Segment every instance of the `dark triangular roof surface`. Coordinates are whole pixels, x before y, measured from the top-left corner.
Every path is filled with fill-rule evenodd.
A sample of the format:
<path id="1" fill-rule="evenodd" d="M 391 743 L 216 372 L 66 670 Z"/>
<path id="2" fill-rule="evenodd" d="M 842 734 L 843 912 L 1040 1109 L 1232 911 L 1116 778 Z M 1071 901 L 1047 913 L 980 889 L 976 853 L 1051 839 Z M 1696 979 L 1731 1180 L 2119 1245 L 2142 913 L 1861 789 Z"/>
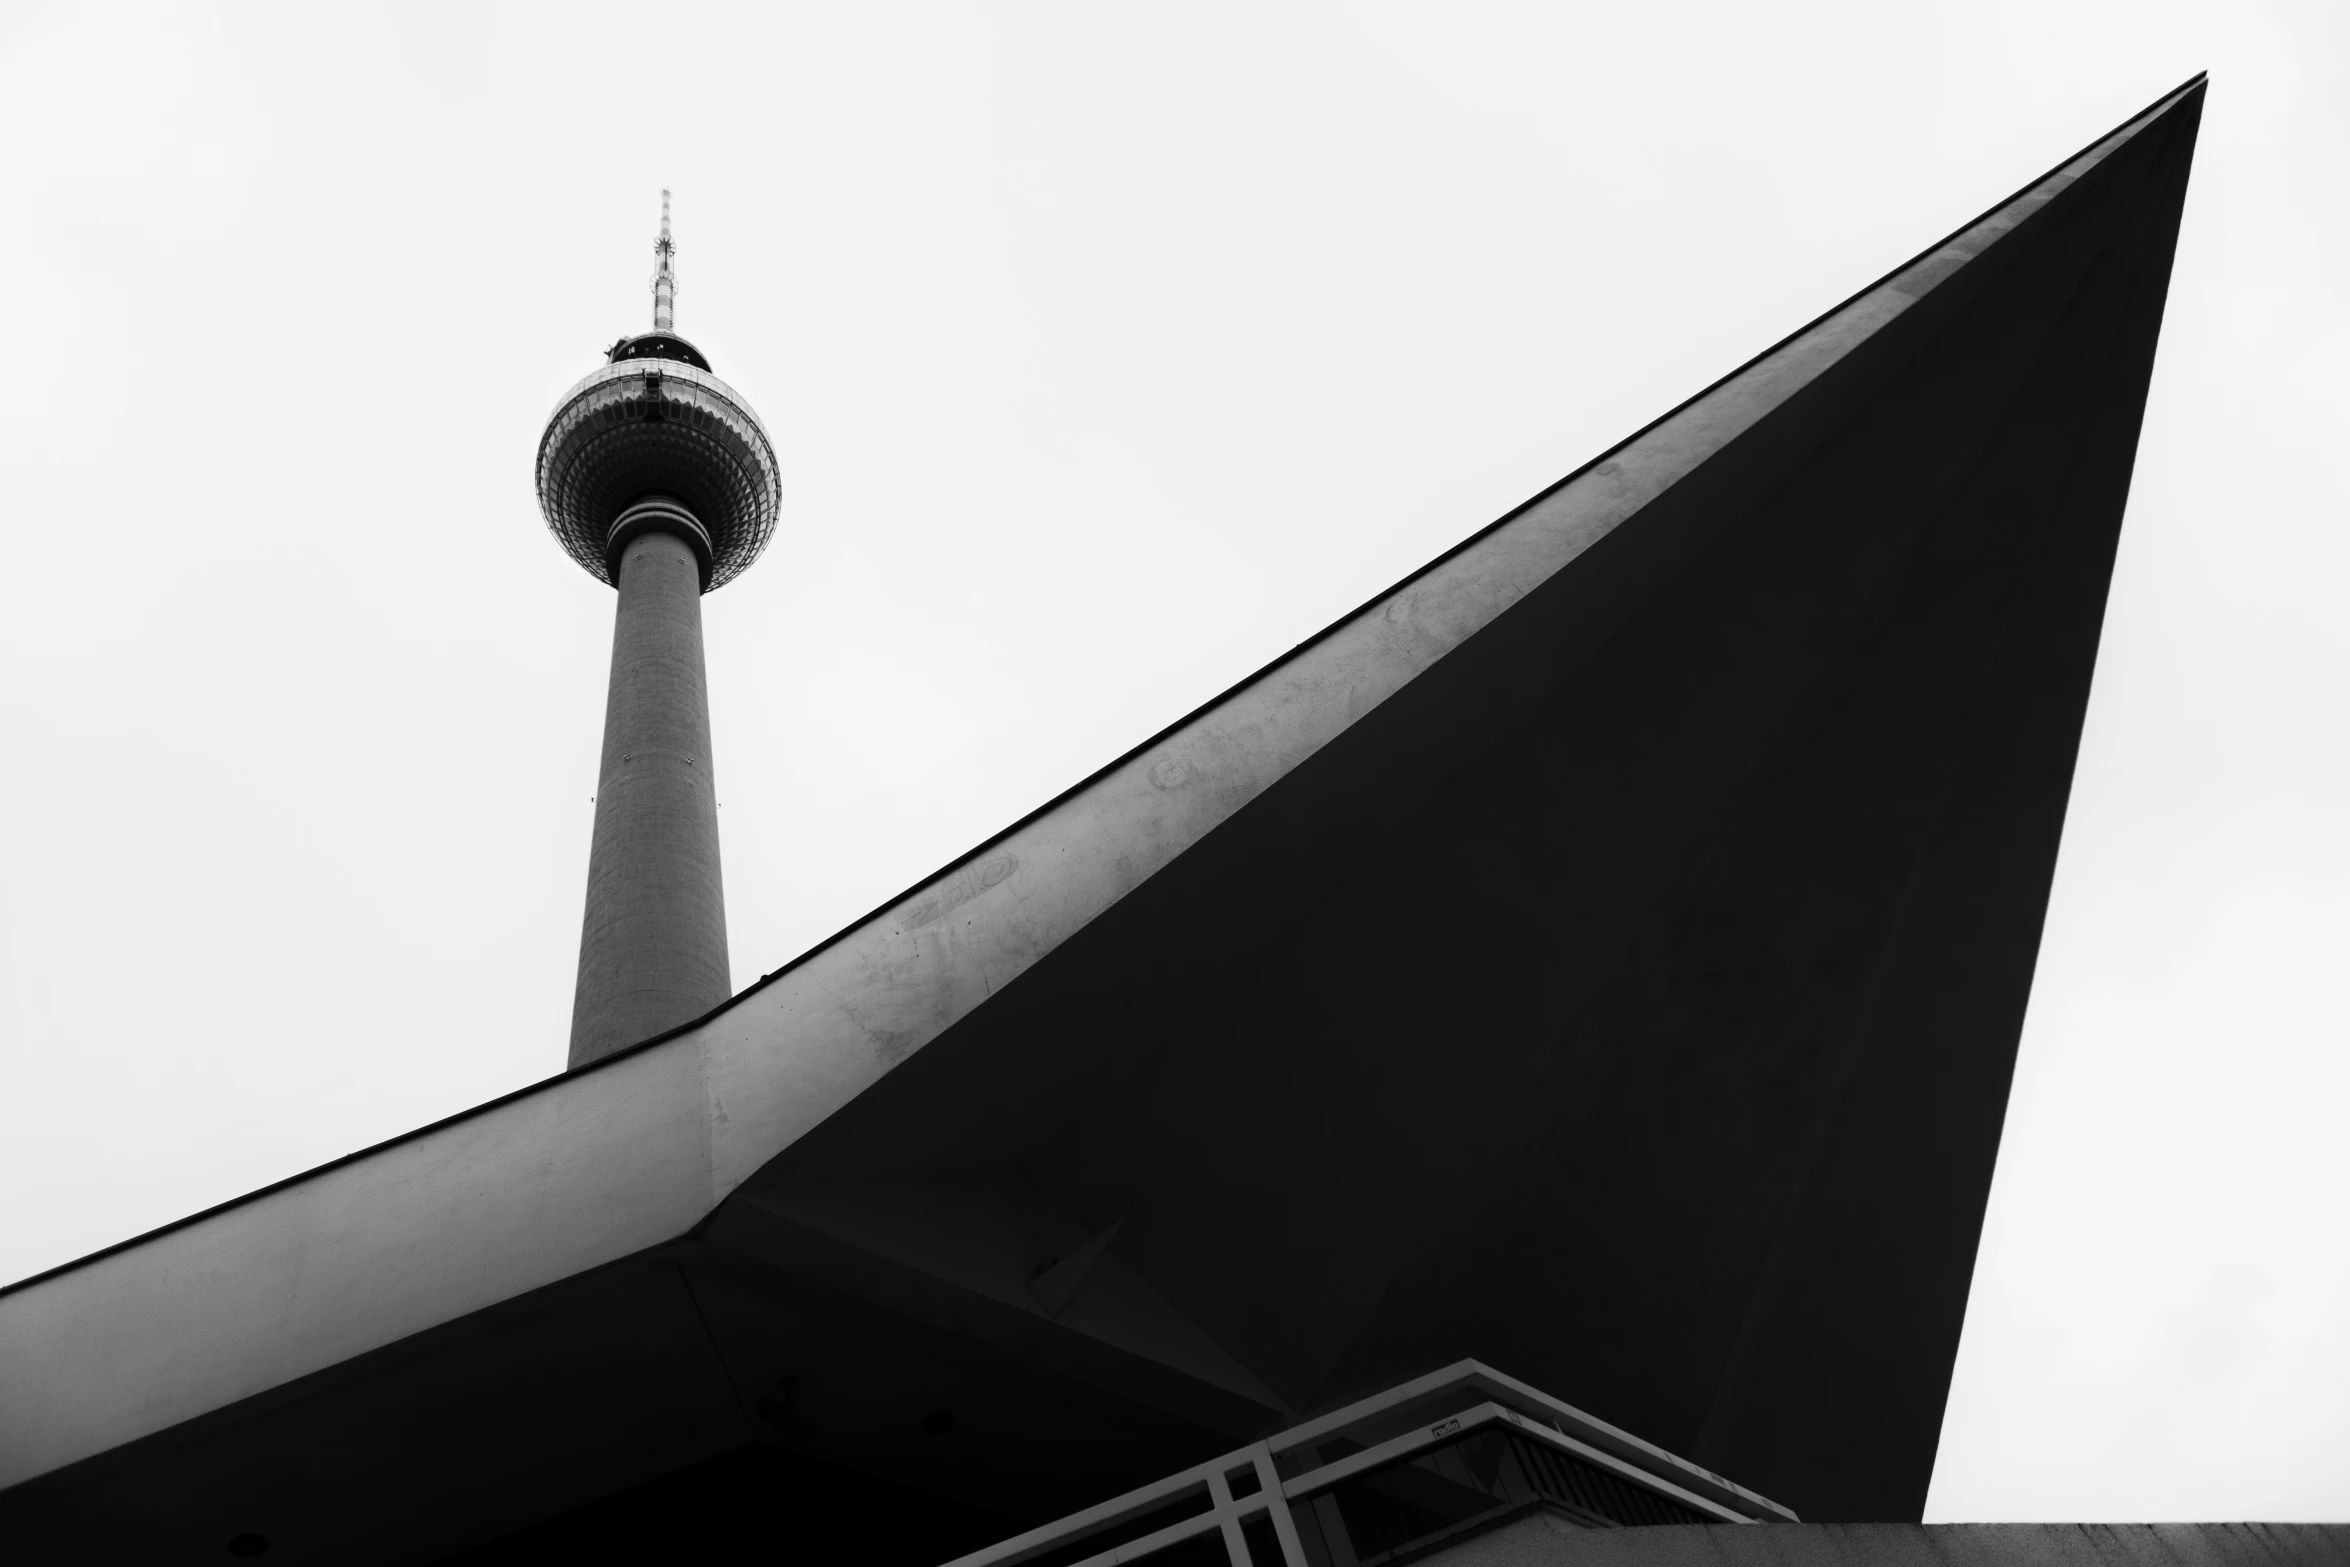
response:
<path id="1" fill-rule="evenodd" d="M 1925 1499 L 2067 798 L 2204 92 L 2199 79 L 920 887 L 687 1028 L 0 1293 L 0 1532 L 44 1561 L 208 1560 L 245 1535 L 286 1563 L 760 1556 L 785 1534 L 874 1562 L 940 1560 L 1436 1366 L 1472 1356 L 1817 1519 L 1916 1520 Z"/>

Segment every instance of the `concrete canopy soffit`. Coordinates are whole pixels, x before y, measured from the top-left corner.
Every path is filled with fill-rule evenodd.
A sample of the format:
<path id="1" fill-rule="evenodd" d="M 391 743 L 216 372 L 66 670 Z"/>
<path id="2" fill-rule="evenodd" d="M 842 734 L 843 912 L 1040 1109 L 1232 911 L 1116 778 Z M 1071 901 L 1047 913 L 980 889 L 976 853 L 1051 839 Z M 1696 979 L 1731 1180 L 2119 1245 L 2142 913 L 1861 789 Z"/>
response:
<path id="1" fill-rule="evenodd" d="M 750 1179 L 708 1233 L 755 1248 L 751 1210 L 946 1281 L 963 1263 L 908 1244 L 908 1218 L 981 1190 L 1021 1191 L 1075 1236 L 1120 1226 L 1110 1251 L 1285 1407 L 1316 1411 L 1464 1355 L 1485 1359 L 1817 1517 L 1909 1518 L 1923 1506 L 2067 797 L 2201 101 L 2196 87 L 1459 550 L 1133 763 L 1230 779 L 1212 728 L 1312 739 L 1220 819 Z M 1004 1226 L 1006 1267 L 1055 1255 Z"/>

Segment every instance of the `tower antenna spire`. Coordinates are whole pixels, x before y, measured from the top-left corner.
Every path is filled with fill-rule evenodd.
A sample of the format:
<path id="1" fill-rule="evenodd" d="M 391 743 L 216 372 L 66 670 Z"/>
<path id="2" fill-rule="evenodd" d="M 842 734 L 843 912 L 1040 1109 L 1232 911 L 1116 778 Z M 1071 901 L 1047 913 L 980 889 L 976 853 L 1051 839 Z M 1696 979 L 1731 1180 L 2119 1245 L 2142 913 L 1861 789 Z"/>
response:
<path id="1" fill-rule="evenodd" d="M 671 236 L 670 211 L 670 190 L 662 189 L 662 210 L 660 231 L 655 247 L 657 269 L 652 281 L 654 297 L 654 329 L 659 332 L 673 332 L 676 283 L 673 260 L 674 248 Z"/>

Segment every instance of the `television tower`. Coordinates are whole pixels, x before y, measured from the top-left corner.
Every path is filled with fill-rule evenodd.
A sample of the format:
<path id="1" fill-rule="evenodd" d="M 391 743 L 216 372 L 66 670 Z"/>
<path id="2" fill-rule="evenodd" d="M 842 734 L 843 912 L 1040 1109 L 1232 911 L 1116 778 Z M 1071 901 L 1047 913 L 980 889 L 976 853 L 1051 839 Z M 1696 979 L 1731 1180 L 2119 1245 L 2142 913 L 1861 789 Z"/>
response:
<path id="1" fill-rule="evenodd" d="M 616 623 L 569 1056 L 573 1068 L 697 1018 L 731 996 L 699 599 L 743 572 L 761 553 L 775 527 L 780 497 L 778 467 L 770 440 L 745 400 L 715 376 L 702 352 L 673 330 L 676 278 L 666 189 L 655 255 L 653 331 L 616 342 L 603 365 L 566 393 L 548 422 L 537 455 L 536 490 L 548 525 L 575 562 L 617 591 Z"/>

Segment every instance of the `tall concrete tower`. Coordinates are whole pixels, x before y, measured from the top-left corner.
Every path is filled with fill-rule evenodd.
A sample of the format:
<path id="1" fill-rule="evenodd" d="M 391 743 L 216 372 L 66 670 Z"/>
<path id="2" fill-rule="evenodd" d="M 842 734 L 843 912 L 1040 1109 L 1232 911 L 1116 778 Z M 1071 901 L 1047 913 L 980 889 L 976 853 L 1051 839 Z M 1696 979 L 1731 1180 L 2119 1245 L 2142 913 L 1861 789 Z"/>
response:
<path id="1" fill-rule="evenodd" d="M 616 625 L 569 1057 L 573 1068 L 691 1020 L 731 996 L 699 598 L 748 569 L 773 533 L 779 502 L 778 468 L 771 443 L 748 403 L 715 376 L 701 351 L 673 330 L 676 282 L 666 190 L 654 270 L 654 330 L 615 343 L 605 364 L 568 391 L 550 418 L 537 453 L 536 488 L 547 523 L 574 561 L 617 591 Z"/>

